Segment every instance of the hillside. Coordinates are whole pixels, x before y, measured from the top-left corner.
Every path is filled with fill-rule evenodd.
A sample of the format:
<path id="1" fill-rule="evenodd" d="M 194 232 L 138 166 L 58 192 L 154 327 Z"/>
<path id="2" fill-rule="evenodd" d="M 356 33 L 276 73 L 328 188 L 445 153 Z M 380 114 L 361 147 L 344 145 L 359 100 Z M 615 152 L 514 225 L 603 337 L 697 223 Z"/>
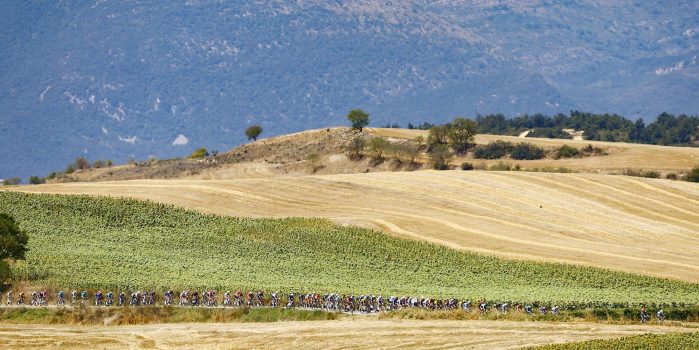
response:
<path id="1" fill-rule="evenodd" d="M 570 2 L 490 0 L 486 1 L 366 0 L 338 1 L 188 1 L 183 4 L 164 0 L 143 2 L 94 0 L 78 2 L 34 1 L 6 1 L 0 4 L 0 153 L 0 178 L 48 174 L 80 155 L 123 162 L 130 156 L 168 158 L 200 146 L 222 150 L 245 141 L 242 130 L 249 124 L 260 123 L 268 136 L 336 124 L 349 109 L 362 107 L 374 116 L 374 126 L 392 122 L 442 122 L 458 115 L 568 112 L 578 110 L 651 118 L 662 112 L 697 114 L 698 24 L 699 2 L 684 0 L 671 3 L 590 0 Z"/>
<path id="2" fill-rule="evenodd" d="M 284 218 L 289 216 L 322 217 L 343 224 L 347 223 L 377 228 L 394 235 L 436 243 L 449 247 L 509 258 L 575 263 L 695 282 L 699 282 L 699 256 L 690 248 L 699 245 L 699 187 L 693 183 L 606 175 L 509 172 L 418 171 L 357 174 L 284 177 L 230 180 L 157 180 L 58 184 L 19 187 L 21 191 L 54 193 L 123 196 L 159 201 L 211 213 L 239 216 Z"/>
<path id="3" fill-rule="evenodd" d="M 160 290 L 192 288 L 235 289 L 306 293 L 314 291 L 363 294 L 410 295 L 477 300 L 481 298 L 511 302 L 518 301 L 571 308 L 600 306 L 617 307 L 636 307 L 640 304 L 699 306 L 699 284 L 674 281 L 591 268 L 557 264 L 512 261 L 479 255 L 406 239 L 400 239 L 362 228 L 336 226 L 328 221 L 316 219 L 292 219 L 274 220 L 210 216 L 169 206 L 132 200 L 70 196 L 42 195 L 0 192 L 0 211 L 13 215 L 29 236 L 29 250 L 26 261 L 14 267 L 14 274 L 18 279 L 61 288 L 74 285 L 79 288 L 135 290 L 144 288 Z"/>
<path id="4" fill-rule="evenodd" d="M 395 143 L 405 142 L 419 136 L 427 137 L 428 132 L 423 130 L 368 128 L 360 134 L 345 128 L 325 128 L 263 139 L 236 147 L 229 151 L 200 160 L 176 159 L 140 162 L 134 165 L 124 165 L 105 168 L 79 171 L 66 177 L 58 179 L 59 182 L 189 178 L 202 179 L 232 179 L 306 175 L 313 174 L 337 174 L 388 171 L 409 171 L 429 168 L 429 157 L 423 152 L 416 159 L 423 164 L 417 166 L 397 165 L 389 161 L 379 164 L 372 163 L 369 158 L 359 161 L 350 161 L 346 155 L 347 144 L 354 138 L 360 136 L 367 139 L 374 137 L 384 137 Z M 699 164 L 699 148 L 659 146 L 611 142 L 563 140 L 559 139 L 527 138 L 478 134 L 474 141 L 480 145 L 499 140 L 515 143 L 524 142 L 531 143 L 552 152 L 565 144 L 580 149 L 588 145 L 602 149 L 607 154 L 598 156 L 555 160 L 552 155 L 540 160 L 502 160 L 513 166 L 517 164 L 526 169 L 563 167 L 576 172 L 618 174 L 629 170 L 642 171 L 656 171 L 663 175 L 670 173 L 681 174 Z M 500 160 L 482 160 L 469 157 L 455 157 L 451 163 L 456 166 L 466 161 L 476 164 L 494 165 L 502 161 Z M 306 158 L 313 153 L 321 155 L 320 167 L 314 172 Z"/>

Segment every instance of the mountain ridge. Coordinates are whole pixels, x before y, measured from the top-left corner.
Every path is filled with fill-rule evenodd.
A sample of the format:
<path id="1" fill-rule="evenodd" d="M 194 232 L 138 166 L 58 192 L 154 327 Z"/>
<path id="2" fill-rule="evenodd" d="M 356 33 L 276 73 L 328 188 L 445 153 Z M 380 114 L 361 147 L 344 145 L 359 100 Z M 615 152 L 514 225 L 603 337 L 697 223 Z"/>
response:
<path id="1" fill-rule="evenodd" d="M 112 3 L 100 0 L 82 3 L 9 2 L 1 5 L 0 66 L 0 147 L 6 150 L 0 158 L 0 177 L 38 175 L 60 168 L 80 154 L 92 159 L 182 155 L 197 146 L 225 150 L 244 141 L 243 128 L 252 123 L 262 124 L 267 136 L 338 124 L 349 109 L 360 107 L 370 112 L 374 126 L 389 122 L 443 122 L 457 115 L 567 112 L 573 109 L 650 118 L 662 112 L 698 114 L 699 4 L 685 0 L 671 6 L 623 1 L 532 2 L 498 1 L 263 1 L 215 2 L 190 0 L 181 5 L 165 1 Z M 174 142 L 182 134 L 188 142 Z"/>

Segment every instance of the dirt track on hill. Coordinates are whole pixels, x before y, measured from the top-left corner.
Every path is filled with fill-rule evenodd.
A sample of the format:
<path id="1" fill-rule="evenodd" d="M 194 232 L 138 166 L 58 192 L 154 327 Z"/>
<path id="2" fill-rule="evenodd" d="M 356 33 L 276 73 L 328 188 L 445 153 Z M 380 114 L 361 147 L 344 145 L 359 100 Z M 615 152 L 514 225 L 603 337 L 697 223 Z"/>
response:
<path id="1" fill-rule="evenodd" d="M 443 349 L 458 348 L 481 349 L 510 349 L 557 342 L 565 342 L 622 337 L 650 332 L 659 333 L 697 331 L 693 329 L 676 327 L 609 325 L 600 324 L 488 321 L 406 321 L 343 320 L 339 321 L 287 322 L 244 324 L 182 324 L 94 327 L 90 326 L 16 325 L 0 324 L 0 345 L 4 349 L 45 348 L 96 349 L 140 348 L 147 349 L 190 348 L 215 349 L 251 349 L 256 348 L 301 349 L 359 348 L 374 349 Z"/>
<path id="2" fill-rule="evenodd" d="M 169 203 L 206 212 L 235 216 L 274 217 L 300 216 L 329 218 L 341 224 L 347 223 L 377 228 L 399 236 L 427 241 L 451 247 L 510 258 L 576 263 L 632 272 L 699 282 L 699 186 L 691 183 L 607 175 L 506 172 L 419 171 L 413 172 L 359 174 L 214 181 L 196 180 L 147 180 L 116 182 L 56 184 L 17 188 L 29 192 L 125 196 Z"/>

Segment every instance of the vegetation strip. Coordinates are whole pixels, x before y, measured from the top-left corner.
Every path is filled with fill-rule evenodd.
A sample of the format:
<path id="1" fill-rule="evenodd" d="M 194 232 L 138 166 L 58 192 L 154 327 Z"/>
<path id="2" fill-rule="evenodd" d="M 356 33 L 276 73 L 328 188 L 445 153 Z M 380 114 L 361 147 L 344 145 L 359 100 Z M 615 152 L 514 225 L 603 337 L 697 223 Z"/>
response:
<path id="1" fill-rule="evenodd" d="M 0 192 L 0 211 L 12 214 L 30 237 L 26 262 L 12 267 L 16 279 L 51 285 L 109 289 L 155 289 L 178 288 L 226 290 L 235 288 L 292 291 L 298 289 L 325 292 L 423 296 L 509 302 L 512 306 L 517 302 L 573 307 L 659 305 L 696 306 L 699 302 L 699 284 L 682 282 L 586 267 L 559 264 L 513 261 L 478 255 L 433 245 L 390 237 L 379 232 L 353 227 L 339 227 L 326 220 L 312 219 L 247 219 L 206 215 L 166 205 L 132 200 L 80 196 L 38 195 Z"/>
<path id="2" fill-rule="evenodd" d="M 35 308 L 29 307 L 7 308 L 0 307 L 0 322 L 5 323 L 30 324 L 70 324 L 93 325 L 107 324 L 114 325 L 140 324 L 175 323 L 195 322 L 199 323 L 208 322 L 267 322 L 290 321 L 334 320 L 340 318 L 342 314 L 315 310 L 309 310 L 270 308 L 189 308 L 144 306 L 140 307 L 106 308 L 85 307 Z"/>
<path id="3" fill-rule="evenodd" d="M 620 350 L 653 350 L 657 349 L 670 350 L 680 350 L 695 349 L 699 348 L 699 332 L 694 333 L 660 334 L 649 334 L 606 340 L 593 340 L 575 343 L 555 344 L 526 348 L 532 350 L 605 350 L 609 349 Z"/>

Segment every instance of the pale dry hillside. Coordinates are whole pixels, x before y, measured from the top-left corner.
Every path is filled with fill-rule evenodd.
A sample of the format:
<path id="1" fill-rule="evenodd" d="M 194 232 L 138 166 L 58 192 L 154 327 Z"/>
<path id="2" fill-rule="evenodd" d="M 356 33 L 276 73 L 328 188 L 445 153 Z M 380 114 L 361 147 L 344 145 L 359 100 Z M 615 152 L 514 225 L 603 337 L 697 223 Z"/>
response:
<path id="1" fill-rule="evenodd" d="M 606 175 L 509 172 L 418 171 L 230 180 L 153 180 L 95 183 L 54 184 L 19 188 L 24 191 L 57 193 L 125 196 L 169 203 L 206 212 L 237 216 L 274 217 L 296 216 L 329 218 L 337 222 L 374 227 L 402 237 L 417 239 L 466 250 L 509 258 L 566 262 L 697 282 L 699 275 L 699 185 L 685 182 Z"/>
<path id="2" fill-rule="evenodd" d="M 367 138 L 382 136 L 393 142 L 405 142 L 419 135 L 426 138 L 428 133 L 422 130 L 369 128 L 360 134 L 347 128 L 328 128 L 303 132 L 264 139 L 239 146 L 217 156 L 199 160 L 177 159 L 138 162 L 137 164 L 78 171 L 62 178 L 57 182 L 86 181 L 109 181 L 145 179 L 191 178 L 196 179 L 229 179 L 258 178 L 315 174 L 342 174 L 387 171 L 403 171 L 429 168 L 429 157 L 423 153 L 418 156 L 419 166 L 398 165 L 389 159 L 381 163 L 372 162 L 368 157 L 360 161 L 350 161 L 345 154 L 347 144 L 356 136 Z M 629 169 L 681 174 L 699 164 L 699 148 L 661 146 L 621 143 L 534 138 L 488 135 L 476 135 L 476 144 L 485 144 L 497 140 L 533 143 L 551 152 L 565 144 L 581 149 L 589 144 L 604 150 L 609 155 L 555 160 L 550 156 L 545 159 L 528 161 L 506 159 L 500 160 L 477 160 L 470 156 L 453 158 L 451 164 L 458 167 L 465 160 L 476 165 L 483 163 L 490 165 L 503 161 L 513 166 L 517 164 L 524 168 L 567 168 L 578 172 L 599 173 L 621 173 Z M 308 156 L 315 153 L 320 156 L 320 166 L 314 171 L 307 160 Z"/>
<path id="3" fill-rule="evenodd" d="M 5 349 L 123 349 L 152 348 L 245 349 L 264 348 L 287 349 L 318 349 L 341 348 L 364 349 L 433 349 L 456 348 L 483 349 L 511 349 L 545 344 L 625 337 L 651 332 L 659 334 L 689 332 L 697 329 L 681 327 L 626 325 L 613 325 L 586 323 L 566 323 L 487 321 L 433 321 L 397 320 L 383 321 L 362 317 L 337 321 L 309 321 L 237 324 L 193 324 L 116 326 L 13 325 L 0 325 L 0 345 Z"/>

